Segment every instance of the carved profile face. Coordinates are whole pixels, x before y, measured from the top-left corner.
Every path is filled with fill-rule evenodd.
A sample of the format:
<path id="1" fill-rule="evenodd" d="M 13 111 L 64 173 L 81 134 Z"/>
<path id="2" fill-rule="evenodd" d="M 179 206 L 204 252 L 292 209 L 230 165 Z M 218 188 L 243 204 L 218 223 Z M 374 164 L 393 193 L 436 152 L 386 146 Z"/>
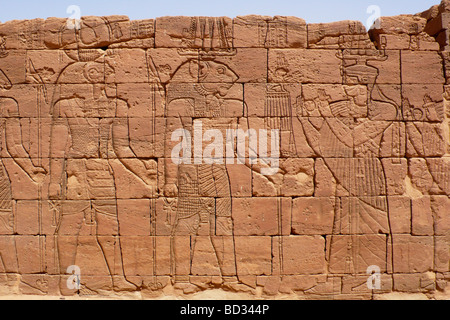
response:
<path id="1" fill-rule="evenodd" d="M 367 102 L 368 100 L 368 94 L 367 90 L 365 86 L 345 86 L 344 89 L 349 98 L 351 98 L 352 103 L 349 103 L 349 111 L 347 116 L 357 118 L 366 118 L 368 114 Z"/>
<path id="2" fill-rule="evenodd" d="M 54 104 L 63 99 L 71 99 L 75 96 L 82 99 L 96 99 L 101 96 L 104 95 L 109 98 L 115 98 L 117 95 L 114 83 L 110 78 L 114 79 L 114 69 L 109 64 L 95 61 L 89 62 L 75 62 L 69 65 L 60 75 L 57 82 L 59 84 L 65 84 L 55 91 L 52 100 L 53 104 Z M 93 90 L 83 90 L 79 91 L 79 86 L 67 85 L 67 83 L 92 85 Z"/>
<path id="3" fill-rule="evenodd" d="M 223 97 L 227 94 L 230 88 L 236 83 L 239 78 L 236 73 L 231 70 L 228 66 L 222 63 L 214 61 L 197 61 L 195 60 L 191 62 L 198 67 L 199 82 L 202 84 L 203 89 L 214 95 L 218 94 Z"/>
<path id="4" fill-rule="evenodd" d="M 199 74 L 200 82 L 216 82 L 231 83 L 235 83 L 239 78 L 228 66 L 222 63 L 213 61 L 199 61 Z"/>

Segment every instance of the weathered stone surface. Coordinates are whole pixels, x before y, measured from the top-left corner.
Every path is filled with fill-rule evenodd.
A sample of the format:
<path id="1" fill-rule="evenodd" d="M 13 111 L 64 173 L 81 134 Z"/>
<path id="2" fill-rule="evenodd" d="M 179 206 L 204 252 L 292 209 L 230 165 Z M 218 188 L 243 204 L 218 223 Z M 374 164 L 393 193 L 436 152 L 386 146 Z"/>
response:
<path id="1" fill-rule="evenodd" d="M 444 82 L 443 65 L 441 56 L 436 52 L 424 52 L 406 51 L 402 51 L 401 57 L 402 77 L 403 84 L 443 84 Z"/>
<path id="2" fill-rule="evenodd" d="M 145 50 L 139 49 L 109 49 L 105 59 L 105 70 L 106 76 L 110 76 L 106 80 L 107 83 L 149 83 L 149 71 L 147 63 L 146 54 Z"/>
<path id="3" fill-rule="evenodd" d="M 252 177 L 253 173 L 251 168 L 237 164 L 233 164 L 231 165 L 227 165 L 228 174 L 230 178 L 231 192 L 232 197 L 243 197 L 243 198 L 252 196 Z"/>
<path id="4" fill-rule="evenodd" d="M 411 234 L 411 198 L 404 196 L 389 196 L 389 217 L 391 228 L 392 233 L 397 234 Z"/>
<path id="5" fill-rule="evenodd" d="M 431 209 L 433 214 L 434 224 L 434 234 L 437 236 L 449 236 L 450 224 L 450 215 L 448 214 L 448 210 L 450 202 L 450 198 L 447 196 L 431 196 Z"/>
<path id="6" fill-rule="evenodd" d="M 431 51 L 438 51 L 440 48 L 439 43 L 430 34 L 430 27 L 431 23 L 427 23 L 427 19 L 424 17 L 408 15 L 399 15 L 401 16 L 387 17 L 381 17 L 372 28 L 369 32 L 371 38 L 375 40 L 376 45 L 378 49 L 389 49 Z"/>
<path id="7" fill-rule="evenodd" d="M 124 265 L 124 271 L 127 277 L 138 276 L 148 276 L 153 275 L 156 268 L 156 275 L 166 275 L 170 273 L 170 264 L 167 260 L 167 256 L 170 251 L 170 241 L 169 237 L 122 236 L 121 241 L 122 251 L 123 257 L 126 262 Z M 159 249 L 156 255 L 147 253 L 148 249 L 157 244 Z M 189 263 L 189 256 L 183 255 L 185 259 L 183 262 L 187 264 L 185 271 L 188 267 Z M 181 246 L 181 242 L 179 242 L 180 248 Z M 181 254 L 178 255 L 181 259 Z"/>
<path id="8" fill-rule="evenodd" d="M 393 267 L 394 273 L 419 273 L 431 271 L 433 270 L 433 264 L 434 248 L 433 237 L 429 236 L 394 235 L 393 240 L 393 260 L 394 264 Z"/>
<path id="9" fill-rule="evenodd" d="M 436 286 L 435 281 L 433 274 L 426 273 L 428 274 L 394 274 L 394 289 L 395 291 L 412 293 L 410 292 L 427 292 L 434 291 Z"/>
<path id="10" fill-rule="evenodd" d="M 150 200 L 146 199 L 134 200 L 125 200 L 118 200 L 118 218 L 120 225 L 120 236 L 148 236 L 151 234 L 150 227 L 151 224 L 150 219 L 151 205 Z"/>
<path id="11" fill-rule="evenodd" d="M 78 23 L 73 20 L 69 19 L 50 18 L 45 21 L 45 43 L 47 47 L 52 49 L 59 48 L 69 49 L 86 48 L 97 48 L 106 47 L 112 44 L 130 40 L 131 35 L 130 30 L 130 22 L 127 16 L 110 16 L 106 17 L 84 16 Z M 149 34 L 148 37 L 154 37 L 154 34 Z"/>
<path id="12" fill-rule="evenodd" d="M 441 51 L 440 53 L 443 59 L 444 73 L 446 81 L 446 84 L 449 84 L 450 78 L 450 52 L 448 51 Z M 446 96 L 448 97 L 448 95 Z M 448 98 L 446 99 L 448 100 Z"/>
<path id="13" fill-rule="evenodd" d="M 16 84 L 21 84 L 25 83 L 26 75 L 26 50 L 13 50 L 15 51 L 8 52 L 8 54 L 4 56 L 0 59 L 0 70 L 2 70 L 1 75 L 1 88 L 6 90 L 11 89 L 12 86 Z"/>
<path id="14" fill-rule="evenodd" d="M 435 18 L 441 13 L 439 5 L 435 5 L 430 8 L 429 9 L 415 15 L 427 19 L 427 21 L 428 21 Z M 444 1 L 441 2 L 444 3 Z"/>
<path id="15" fill-rule="evenodd" d="M 430 198 L 428 197 L 421 198 L 412 200 L 412 234 L 418 236 L 430 236 L 434 235 L 433 221 L 433 217 L 431 209 Z"/>
<path id="16" fill-rule="evenodd" d="M 408 169 L 407 164 L 407 159 L 390 158 L 386 158 L 382 159 L 382 163 L 386 180 L 387 190 L 387 194 L 391 196 L 399 195 L 403 195 L 406 190 L 405 178 L 406 179 Z"/>
<path id="17" fill-rule="evenodd" d="M 291 216 L 291 202 L 290 198 L 265 198 L 260 197 L 256 198 L 241 198 L 233 199 L 233 211 L 234 231 L 236 235 L 243 236 L 255 236 L 286 235 L 290 234 Z"/>
<path id="18" fill-rule="evenodd" d="M 334 216 L 335 199 L 331 197 L 327 198 L 320 198 L 317 197 L 313 198 L 298 198 L 293 200 L 292 217 L 292 233 L 302 235 L 324 235 L 329 234 L 332 232 Z"/>
<path id="19" fill-rule="evenodd" d="M 378 299 L 414 294 L 434 299 L 448 298 L 450 244 L 450 107 L 448 26 L 450 2 L 446 0 L 422 14 L 382 17 L 370 31 L 354 20 L 310 25 L 300 18 L 286 16 L 192 17 L 168 17 L 130 21 L 126 16 L 82 17 L 78 29 L 73 20 L 56 18 L 15 21 L 0 24 L 0 297 L 14 295 L 97 297 L 173 298 L 222 297 L 318 299 Z M 76 285 L 78 270 L 81 276 L 80 287 L 67 286 L 67 280 Z M 372 288 L 367 284 L 377 279 L 379 270 L 380 287 Z"/>
<path id="20" fill-rule="evenodd" d="M 15 230 L 18 234 L 23 235 L 39 235 L 39 214 L 38 216 L 39 208 L 39 202 L 31 200 L 32 201 L 17 201 L 16 205 L 17 207 L 17 213 L 15 219 Z"/>
<path id="21" fill-rule="evenodd" d="M 450 20 L 449 14 L 446 10 L 440 9 L 441 12 L 430 19 L 427 24 L 425 31 L 431 36 L 435 37 L 440 46 L 441 50 L 449 50 L 448 35 L 448 24 Z"/>
<path id="22" fill-rule="evenodd" d="M 18 20 L 14 20 L 1 24 L 0 29 L 0 33 L 5 42 L 3 44 L 5 49 L 45 49 L 44 39 L 47 33 L 52 29 L 50 25 L 51 18 L 46 20 L 41 19 L 25 20 L 20 21 Z"/>
<path id="23" fill-rule="evenodd" d="M 450 268 L 450 252 L 449 248 L 450 244 L 450 240 L 448 234 L 445 236 L 436 236 L 434 246 L 435 246 L 434 269 L 435 271 L 444 272 L 448 272 Z"/>
<path id="24" fill-rule="evenodd" d="M 282 237 L 274 238 L 272 250 L 275 253 L 274 258 L 276 259 L 281 257 L 281 274 L 291 275 L 302 274 L 322 274 L 325 270 L 325 239 L 320 236 L 292 236 L 290 237 Z M 279 251 L 279 247 L 283 248 Z"/>
<path id="25" fill-rule="evenodd" d="M 308 24 L 308 48 L 315 49 L 373 49 L 374 47 L 364 26 L 361 22 L 353 21 L 339 21 L 341 22 L 336 22 L 324 24 Z"/>
<path id="26" fill-rule="evenodd" d="M 371 29 L 371 37 L 375 40 L 375 44 L 378 49 L 397 50 L 409 50 L 432 51 L 438 51 L 440 48 L 440 46 L 436 39 L 424 32 L 417 34 L 410 35 L 405 33 L 393 34 L 386 34 L 374 32 L 373 33 Z"/>
<path id="27" fill-rule="evenodd" d="M 340 72 L 340 62 L 337 50 L 311 50 L 301 49 L 297 50 L 289 49 L 269 49 L 268 72 L 269 77 L 268 80 L 272 83 L 342 83 Z"/>
<path id="28" fill-rule="evenodd" d="M 270 275 L 272 271 L 271 269 L 272 257 L 272 241 L 270 237 L 236 237 L 236 257 L 237 275 Z"/>
<path id="29" fill-rule="evenodd" d="M 368 288 L 367 282 L 368 280 L 366 275 L 362 276 L 357 274 L 356 276 L 346 276 L 342 277 L 342 293 L 350 295 L 365 294 L 369 294 L 369 297 L 372 293 L 372 290 Z M 393 287 L 393 283 L 392 276 L 387 274 L 380 274 L 381 283 L 381 287 L 373 289 L 373 293 L 388 293 L 392 291 Z M 354 298 L 357 299 L 357 296 Z"/>
<path id="30" fill-rule="evenodd" d="M 255 171 L 253 174 L 253 195 L 257 197 L 270 197 L 281 196 L 290 197 L 309 196 L 313 195 L 314 189 L 313 177 L 314 175 L 314 161 L 311 159 L 293 159 L 284 159 L 280 161 L 280 167 L 279 172 L 272 176 L 264 176 L 259 169 L 258 165 L 254 165 Z"/>
<path id="31" fill-rule="evenodd" d="M 429 170 L 425 159 L 421 158 L 414 158 L 409 160 L 409 173 L 413 187 L 422 194 L 427 194 L 430 190 L 433 184 L 433 178 Z"/>
<path id="32" fill-rule="evenodd" d="M 417 34 L 423 32 L 426 26 L 427 20 L 423 18 L 417 16 L 405 15 L 398 15 L 400 16 L 386 17 L 381 17 L 378 21 L 378 26 L 371 31 L 376 32 L 390 34 L 410 34 L 408 35 Z"/>

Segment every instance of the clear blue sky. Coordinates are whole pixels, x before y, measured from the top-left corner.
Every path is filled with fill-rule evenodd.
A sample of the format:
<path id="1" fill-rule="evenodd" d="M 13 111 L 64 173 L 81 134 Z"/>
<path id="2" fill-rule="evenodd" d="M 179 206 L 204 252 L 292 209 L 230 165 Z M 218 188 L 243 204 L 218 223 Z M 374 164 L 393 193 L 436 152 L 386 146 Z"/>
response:
<path id="1" fill-rule="evenodd" d="M 380 6 L 382 16 L 422 12 L 441 0 L 224 0 L 220 1 L 196 0 L 73 0 L 0 0 L 0 21 L 5 22 L 10 20 L 55 17 L 66 17 L 71 16 L 65 12 L 70 5 L 79 5 L 82 15 L 107 15 L 120 14 L 127 15 L 132 19 L 152 18 L 169 15 L 182 15 L 193 16 L 197 15 L 210 16 L 225 16 L 234 17 L 238 15 L 254 14 L 269 15 L 289 15 L 304 18 L 308 23 L 337 21 L 342 20 L 360 20 L 365 24 L 370 15 L 366 10 L 371 4 Z"/>

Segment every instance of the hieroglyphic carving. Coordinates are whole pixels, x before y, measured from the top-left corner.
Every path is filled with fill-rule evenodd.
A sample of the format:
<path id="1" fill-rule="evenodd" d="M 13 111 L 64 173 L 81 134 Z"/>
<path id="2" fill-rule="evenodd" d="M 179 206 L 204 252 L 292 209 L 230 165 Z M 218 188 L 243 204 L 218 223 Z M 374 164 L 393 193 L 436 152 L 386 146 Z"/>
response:
<path id="1" fill-rule="evenodd" d="M 14 290 L 26 294 L 91 296 L 125 294 L 155 297 L 165 294 L 186 295 L 209 289 L 221 289 L 261 297 L 281 295 L 306 298 L 373 298 L 383 293 L 421 291 L 435 297 L 436 286 L 444 291 L 448 267 L 448 223 L 449 165 L 448 88 L 442 89 L 447 70 L 442 70 L 442 59 L 449 59 L 446 53 L 439 54 L 434 38 L 422 33 L 428 23 L 422 18 L 407 16 L 382 21 L 382 29 L 367 32 L 361 23 L 349 21 L 306 25 L 305 20 L 293 17 L 170 17 L 132 21 L 123 16 L 83 17 L 79 28 L 67 28 L 67 19 L 55 18 L 0 24 L 0 294 Z M 274 175 L 264 175 L 270 146 L 252 139 L 252 129 L 259 136 L 277 130 L 281 150 Z M 174 144 L 172 132 L 183 131 L 190 147 L 191 158 L 176 164 L 173 158 Z M 366 286 L 369 266 L 376 266 L 381 272 L 382 289 L 371 289 Z M 81 289 L 68 289 L 68 265 L 81 269 Z M 239 150 L 239 130 L 246 134 L 245 151 Z"/>
<path id="2" fill-rule="evenodd" d="M 306 21 L 300 18 L 289 16 L 265 16 L 249 15 L 247 16 L 239 16 L 234 19 L 233 24 L 233 43 L 236 48 L 307 48 L 307 32 Z"/>
<path id="3" fill-rule="evenodd" d="M 172 221 L 171 232 L 171 273 L 174 277 L 173 282 L 179 286 L 184 280 L 178 269 L 177 251 L 175 241 L 176 237 L 182 235 L 190 235 L 194 236 L 191 243 L 191 268 L 195 268 L 196 261 L 198 255 L 208 261 L 204 267 L 214 274 L 224 276 L 232 276 L 236 274 L 236 266 L 234 261 L 224 257 L 234 256 L 233 225 L 231 214 L 231 191 L 229 178 L 226 165 L 211 164 L 194 165 L 180 164 L 176 171 L 176 176 L 171 177 L 170 170 L 165 173 L 166 184 L 164 188 L 165 194 L 169 196 L 177 194 L 175 219 L 168 217 L 167 221 Z M 166 114 L 173 117 L 178 115 L 180 127 L 190 131 L 193 125 L 192 118 L 203 117 L 209 118 L 213 121 L 209 125 L 225 132 L 229 125 L 221 124 L 219 119 L 215 125 L 214 120 L 228 115 L 228 106 L 238 100 L 227 98 L 227 94 L 239 77 L 225 64 L 202 58 L 199 62 L 195 59 L 190 59 L 177 69 L 180 74 L 185 74 L 184 67 L 188 67 L 194 81 L 198 76 L 198 83 L 177 83 L 178 76 L 176 72 L 167 86 Z M 170 150 L 166 145 L 167 155 L 166 167 L 170 166 Z M 208 258 L 203 255 L 205 250 L 212 256 Z"/>
<path id="4" fill-rule="evenodd" d="M 114 71 L 112 67 L 103 63 L 103 55 L 92 51 L 80 52 L 79 59 L 75 60 L 59 75 L 57 88 L 52 98 L 52 114 L 53 118 L 52 133 L 49 196 L 51 200 L 57 201 L 58 214 L 56 231 L 58 244 L 67 246 L 66 237 L 72 235 L 79 236 L 83 224 L 92 228 L 90 234 L 96 237 L 98 245 L 102 250 L 114 288 L 136 288 L 124 278 L 123 267 L 118 268 L 123 271 L 116 275 L 114 269 L 115 253 L 103 249 L 118 232 L 118 227 L 115 179 L 110 159 L 118 158 L 125 167 L 147 185 L 154 186 L 152 175 L 154 162 L 134 159 L 136 157 L 129 145 L 127 111 L 129 107 L 126 101 L 117 98 L 115 85 L 108 85 L 108 77 L 114 77 Z M 59 248 L 58 253 L 61 270 L 75 263 L 77 243 L 72 243 L 73 251 Z M 85 79 L 74 83 L 88 82 L 88 85 L 65 85 L 66 77 L 73 79 L 74 74 Z M 119 238 L 119 260 L 122 259 Z M 72 223 L 77 224 L 75 230 Z M 77 91 L 82 90 L 81 96 Z"/>
<path id="5" fill-rule="evenodd" d="M 2 263 L 4 272 L 10 272 L 19 273 L 18 262 L 16 236 L 17 229 L 16 220 L 16 203 L 13 199 L 11 185 L 12 181 L 10 180 L 11 172 L 8 172 L 5 166 L 4 158 L 12 158 L 17 166 L 23 170 L 30 180 L 39 185 L 40 191 L 46 171 L 42 162 L 39 158 L 36 164 L 25 147 L 22 138 L 22 127 L 19 118 L 19 103 L 13 98 L 8 97 L 5 93 L 12 89 L 13 85 L 6 74 L 0 68 L 0 140 L 2 159 L 0 159 L 0 235 L 10 235 L 5 239 L 0 254 L 0 259 Z M 44 247 L 44 238 L 39 236 L 39 253 L 40 260 L 37 269 L 41 272 L 45 272 L 45 265 L 44 260 L 45 254 Z M 40 220 L 39 234 L 42 235 L 42 221 Z M 9 55 L 3 51 L 1 59 Z M 38 197 L 40 200 L 41 196 L 39 193 Z"/>
<path id="6" fill-rule="evenodd" d="M 149 22 L 150 21 L 132 21 L 131 24 L 131 38 L 144 38 L 149 37 L 154 34 L 154 24 Z"/>
<path id="7" fill-rule="evenodd" d="M 183 47 L 192 48 L 200 48 L 207 51 L 209 49 L 217 48 L 230 49 L 232 46 L 232 41 L 230 29 L 230 26 L 227 25 L 227 21 L 223 18 L 216 18 L 192 17 L 188 28 L 183 28 L 183 36 L 181 39 L 181 43 Z M 172 39 L 177 38 L 177 35 L 171 35 Z"/>
<path id="8" fill-rule="evenodd" d="M 41 30 L 42 23 L 38 20 L 31 20 L 24 26 L 26 27 L 20 30 L 17 36 L 19 42 L 22 47 L 27 49 L 42 48 L 44 40 L 43 38 L 43 34 Z"/>
<path id="9" fill-rule="evenodd" d="M 258 44 L 262 46 L 273 47 L 286 47 L 288 38 L 288 22 L 286 17 L 280 17 L 276 20 L 269 21 L 263 22 L 258 23 Z"/>
<path id="10" fill-rule="evenodd" d="M 385 60 L 389 58 L 381 52 L 365 51 L 366 55 L 349 50 L 345 50 L 340 56 L 343 60 L 342 73 L 344 83 L 352 85 L 360 84 L 367 85 L 368 93 L 351 87 L 346 87 L 349 101 L 333 101 L 322 87 L 315 99 L 309 103 L 312 107 L 306 108 L 309 112 L 316 110 L 318 118 L 306 118 L 300 117 L 308 141 L 317 154 L 324 159 L 325 164 L 342 190 L 342 198 L 336 198 L 334 226 L 333 235 L 349 234 L 346 253 L 340 249 L 336 249 L 337 236 L 332 236 L 330 253 L 332 261 L 330 267 L 331 273 L 340 259 L 345 259 L 345 269 L 339 268 L 339 272 L 363 272 L 357 263 L 364 258 L 358 247 L 366 241 L 364 237 L 355 237 L 356 234 L 374 235 L 378 233 L 390 234 L 385 172 L 379 159 L 382 139 L 376 138 L 384 135 L 391 126 L 397 126 L 392 121 L 396 119 L 399 111 L 399 107 L 385 98 L 378 103 L 388 104 L 394 117 L 389 121 L 372 121 L 368 119 L 367 107 L 363 99 L 359 99 L 364 103 L 358 103 L 358 96 L 362 91 L 362 96 L 372 98 L 377 87 L 376 82 L 378 75 L 378 70 L 367 63 L 372 60 Z M 401 149 L 400 144 L 397 148 L 398 152 L 395 156 L 401 156 Z M 339 241 L 345 238 L 341 237 Z"/>

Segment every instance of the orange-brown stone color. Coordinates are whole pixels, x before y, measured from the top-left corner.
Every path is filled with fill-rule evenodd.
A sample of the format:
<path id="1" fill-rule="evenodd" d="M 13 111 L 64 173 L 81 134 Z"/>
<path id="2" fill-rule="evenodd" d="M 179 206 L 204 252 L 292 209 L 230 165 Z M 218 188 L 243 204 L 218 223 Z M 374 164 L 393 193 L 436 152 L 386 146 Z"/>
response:
<path id="1" fill-rule="evenodd" d="M 314 299 L 374 299 L 411 293 L 437 299 L 450 297 L 450 42 L 450 1 L 446 0 L 421 14 L 384 17 L 369 31 L 358 21 L 309 24 L 301 18 L 284 16 L 194 17 L 168 17 L 131 21 L 126 16 L 82 17 L 79 29 L 71 29 L 71 20 L 55 18 L 0 23 L 0 297 L 13 295 L 68 296 L 193 297 L 212 288 L 232 292 L 234 297 Z M 242 151 L 237 134 L 227 141 L 232 132 L 273 132 L 273 142 L 267 142 L 268 152 L 279 141 L 279 157 L 272 176 L 264 173 L 272 159 L 264 150 L 264 142 L 252 143 L 251 134 Z M 192 162 L 174 163 L 173 148 L 182 144 L 172 134 L 184 128 L 184 152 L 191 148 Z M 380 286 L 372 289 L 368 284 L 373 271 L 379 271 Z M 80 287 L 75 285 L 74 269 L 80 272 Z"/>

